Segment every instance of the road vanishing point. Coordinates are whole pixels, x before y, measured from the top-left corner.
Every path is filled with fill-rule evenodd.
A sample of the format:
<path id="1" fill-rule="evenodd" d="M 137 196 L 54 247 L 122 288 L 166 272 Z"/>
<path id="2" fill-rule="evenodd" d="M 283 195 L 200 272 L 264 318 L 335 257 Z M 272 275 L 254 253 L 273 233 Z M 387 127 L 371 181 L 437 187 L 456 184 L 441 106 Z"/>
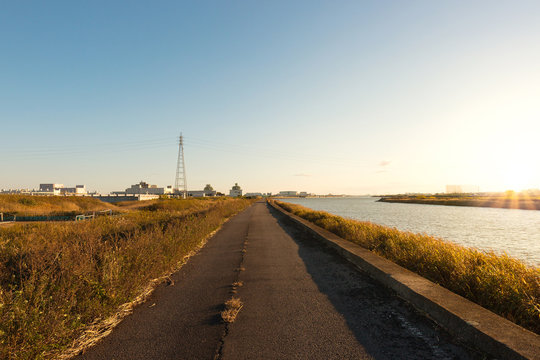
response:
<path id="1" fill-rule="evenodd" d="M 188 263 L 173 275 L 170 284 L 161 284 L 145 303 L 137 307 L 134 312 L 116 327 L 111 334 L 95 346 L 78 355 L 76 359 L 221 359 L 473 359 L 486 357 L 455 343 L 452 337 L 393 293 L 297 227 L 280 213 L 261 200 L 229 220 Z M 233 296 L 240 298 L 243 305 L 234 322 L 225 324 L 221 316 L 225 302 Z"/>

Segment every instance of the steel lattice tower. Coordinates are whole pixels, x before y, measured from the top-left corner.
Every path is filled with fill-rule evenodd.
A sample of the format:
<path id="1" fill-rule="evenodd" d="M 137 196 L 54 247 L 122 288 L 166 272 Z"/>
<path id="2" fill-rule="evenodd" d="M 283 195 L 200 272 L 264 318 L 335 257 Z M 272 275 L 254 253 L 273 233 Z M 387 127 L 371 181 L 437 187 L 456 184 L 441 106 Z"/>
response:
<path id="1" fill-rule="evenodd" d="M 176 193 L 177 192 L 181 193 L 183 198 L 187 198 L 187 187 L 184 156 L 183 143 L 183 137 L 181 132 L 179 139 L 179 147 L 177 164 L 175 184 L 174 188 Z"/>

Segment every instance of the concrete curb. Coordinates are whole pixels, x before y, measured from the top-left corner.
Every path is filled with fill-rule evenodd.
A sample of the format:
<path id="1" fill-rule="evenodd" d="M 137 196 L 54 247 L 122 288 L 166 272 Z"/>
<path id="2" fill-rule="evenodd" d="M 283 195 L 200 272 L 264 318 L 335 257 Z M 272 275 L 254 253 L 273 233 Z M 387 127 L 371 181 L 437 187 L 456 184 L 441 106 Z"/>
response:
<path id="1" fill-rule="evenodd" d="M 479 350 L 499 359 L 540 359 L 540 336 L 517 325 L 462 297 L 358 245 L 343 239 L 332 233 L 316 225 L 288 212 L 269 200 L 270 205 L 328 246 L 334 249 L 343 257 L 381 283 L 395 291 L 398 295 L 422 312 L 426 314 L 446 330 L 460 342 Z"/>

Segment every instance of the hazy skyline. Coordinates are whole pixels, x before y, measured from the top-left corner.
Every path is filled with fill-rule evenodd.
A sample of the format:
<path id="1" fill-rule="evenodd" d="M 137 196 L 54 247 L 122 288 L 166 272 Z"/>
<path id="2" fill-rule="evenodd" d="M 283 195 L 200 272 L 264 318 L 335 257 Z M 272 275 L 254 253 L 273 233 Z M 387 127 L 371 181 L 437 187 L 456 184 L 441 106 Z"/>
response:
<path id="1" fill-rule="evenodd" d="M 0 188 L 37 188 L 40 182 L 59 182 L 67 185 L 84 184 L 91 190 L 107 191 L 121 190 L 142 180 L 162 186 L 174 184 L 178 134 L 184 132 L 188 189 L 202 189 L 207 182 L 224 193 L 237 181 L 245 191 L 276 192 L 282 190 L 351 194 L 421 192 L 444 192 L 446 184 L 475 184 L 483 191 L 540 188 L 539 144 L 540 124 L 540 4 L 536 1 L 370 2 L 350 1 L 328 2 L 296 1 L 252 2 L 247 1 L 211 2 L 53 2 L 2 3 L 0 14 L 0 74 Z"/>

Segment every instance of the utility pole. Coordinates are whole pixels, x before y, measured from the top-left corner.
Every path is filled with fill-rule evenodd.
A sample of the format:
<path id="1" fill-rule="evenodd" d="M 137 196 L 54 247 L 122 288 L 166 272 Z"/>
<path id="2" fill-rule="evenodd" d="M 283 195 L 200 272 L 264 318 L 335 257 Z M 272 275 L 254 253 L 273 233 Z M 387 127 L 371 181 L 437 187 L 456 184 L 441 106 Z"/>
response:
<path id="1" fill-rule="evenodd" d="M 184 154 L 183 145 L 183 137 L 181 132 L 179 139 L 179 147 L 177 164 L 176 175 L 174 190 L 182 194 L 182 197 L 185 198 L 187 197 L 187 186 L 185 168 Z"/>

